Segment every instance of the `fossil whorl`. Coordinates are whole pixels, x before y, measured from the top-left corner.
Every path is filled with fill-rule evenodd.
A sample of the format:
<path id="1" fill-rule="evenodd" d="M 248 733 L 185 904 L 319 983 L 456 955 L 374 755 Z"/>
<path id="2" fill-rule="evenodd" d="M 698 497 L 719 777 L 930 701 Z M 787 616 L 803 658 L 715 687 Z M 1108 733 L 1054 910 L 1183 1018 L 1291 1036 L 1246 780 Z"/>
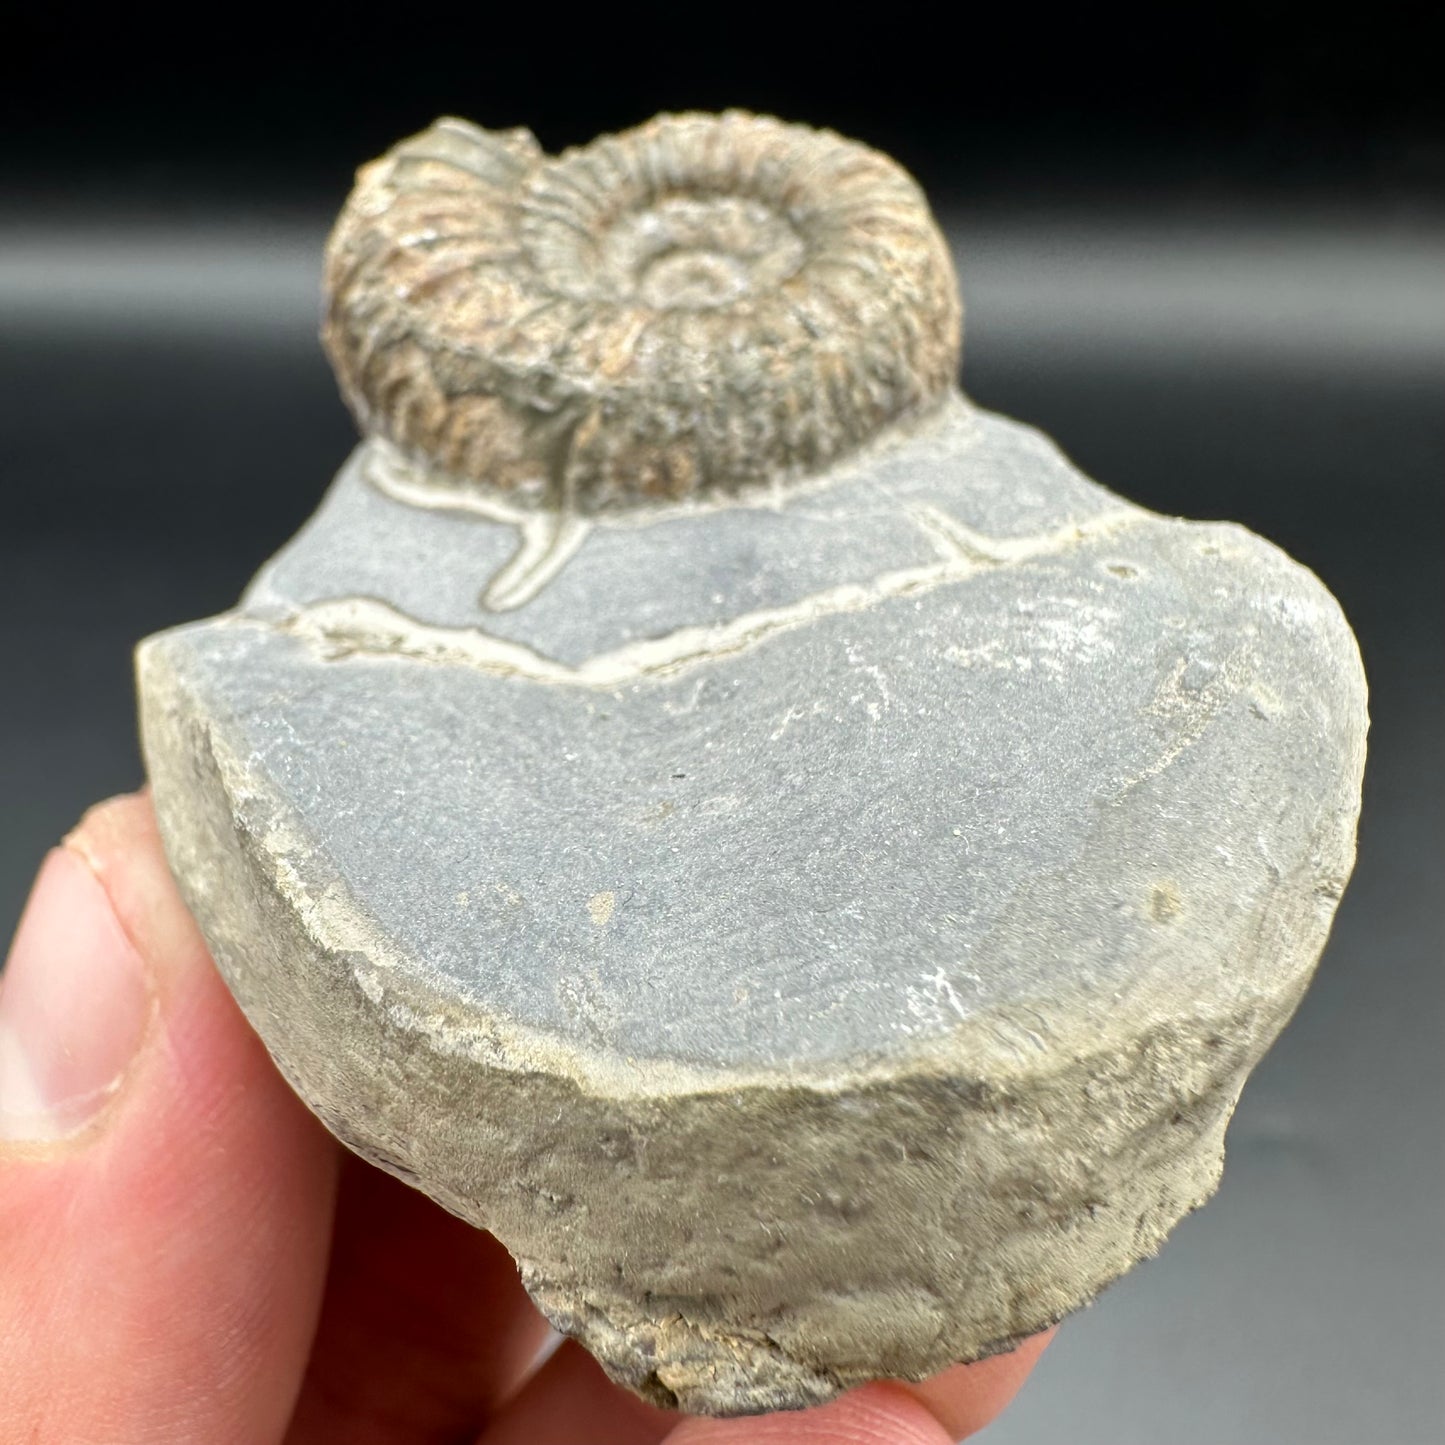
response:
<path id="1" fill-rule="evenodd" d="M 721 493 L 822 468 L 892 422 L 923 412 L 952 389 L 959 359 L 961 312 L 950 255 L 916 183 L 888 157 L 829 132 L 736 112 L 669 115 L 549 159 L 526 130 L 490 132 L 448 117 L 363 168 L 327 246 L 325 343 L 347 400 L 361 424 L 464 488 L 593 513 L 642 501 Z"/>

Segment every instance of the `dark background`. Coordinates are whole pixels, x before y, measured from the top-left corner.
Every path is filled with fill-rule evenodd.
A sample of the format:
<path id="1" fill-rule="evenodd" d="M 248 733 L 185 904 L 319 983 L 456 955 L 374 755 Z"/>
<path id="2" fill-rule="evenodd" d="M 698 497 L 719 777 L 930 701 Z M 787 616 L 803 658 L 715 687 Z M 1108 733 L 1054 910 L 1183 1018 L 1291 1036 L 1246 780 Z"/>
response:
<path id="1" fill-rule="evenodd" d="M 1221 1195 L 1166 1247 L 1066 1329 L 992 1442 L 1226 1445 L 1437 1442 L 1445 1435 L 1445 1305 L 1441 863 L 1445 481 L 1445 121 L 1427 7 L 1369 6 L 1338 22 L 1295 9 L 942 11 L 895 4 L 816 12 L 812 30 L 777 7 L 597 7 L 585 23 L 546 6 L 500 14 L 398 4 L 388 19 L 357 7 L 328 16 L 194 10 L 188 22 L 50 12 L 7 16 L 0 86 L 0 631 L 5 661 L 0 735 L 0 932 L 14 921 L 36 861 L 89 801 L 139 782 L 127 652 L 145 632 L 223 608 L 312 507 L 353 437 L 314 338 L 319 247 L 356 164 L 447 110 L 492 126 L 527 125 L 553 150 L 668 108 L 750 107 L 838 128 L 892 152 L 924 182 L 955 242 L 967 305 L 964 383 L 978 401 L 1046 427 L 1093 476 L 1160 511 L 1243 520 L 1311 565 L 1340 598 L 1360 637 L 1372 688 L 1373 727 L 1359 866 L 1313 992 L 1243 1097 Z"/>

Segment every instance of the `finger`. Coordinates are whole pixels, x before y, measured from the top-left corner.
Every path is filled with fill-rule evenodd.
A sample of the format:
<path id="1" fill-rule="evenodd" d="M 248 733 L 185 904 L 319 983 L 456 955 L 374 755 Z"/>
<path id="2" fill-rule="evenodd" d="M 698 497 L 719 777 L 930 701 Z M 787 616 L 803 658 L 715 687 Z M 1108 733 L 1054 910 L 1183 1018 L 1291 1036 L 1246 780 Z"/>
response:
<path id="1" fill-rule="evenodd" d="M 981 1430 L 990 1423 L 1009 1405 L 1056 1333 L 1051 1329 L 1025 1339 L 1013 1350 L 973 1364 L 957 1366 L 919 1384 L 900 1382 L 900 1386 L 924 1404 L 945 1428 L 951 1440 L 963 1439 Z"/>
<path id="2" fill-rule="evenodd" d="M 665 1438 L 679 1417 L 673 1412 L 656 1409 L 608 1379 L 598 1364 L 577 1343 L 566 1340 L 479 1438 L 478 1445 L 651 1445 Z"/>
<path id="3" fill-rule="evenodd" d="M 920 1401 L 890 1383 L 864 1385 L 821 1407 L 761 1416 L 726 1419 L 689 1419 L 665 1437 L 666 1445 L 951 1445 L 953 1438 Z"/>
<path id="4" fill-rule="evenodd" d="M 951 1369 L 919 1385 L 886 1380 L 853 1390 L 827 1405 L 804 1411 L 743 1419 L 694 1419 L 683 1422 L 666 1439 L 666 1445 L 845 1445 L 949 1445 L 974 1433 L 995 1419 L 1010 1402 L 1048 1342 L 1051 1332 L 1030 1338 L 1010 1354 Z"/>
<path id="5" fill-rule="evenodd" d="M 5 1342 L 0 1407 L 6 1438 L 46 1445 L 102 1440 L 108 1445 L 270 1445 L 282 1436 L 299 1384 L 319 1302 L 330 1222 L 337 1149 L 284 1084 L 222 984 L 168 874 L 147 800 L 132 797 L 102 805 L 46 860 L 22 921 L 0 989 L 0 1338 Z"/>
<path id="6" fill-rule="evenodd" d="M 455 1441 L 474 1431 L 500 1401 L 519 1385 L 547 1334 L 547 1324 L 525 1295 L 512 1259 L 494 1237 L 447 1213 L 419 1192 L 353 1157 L 343 1168 L 330 1270 L 319 1328 L 288 1445 L 423 1445 Z"/>

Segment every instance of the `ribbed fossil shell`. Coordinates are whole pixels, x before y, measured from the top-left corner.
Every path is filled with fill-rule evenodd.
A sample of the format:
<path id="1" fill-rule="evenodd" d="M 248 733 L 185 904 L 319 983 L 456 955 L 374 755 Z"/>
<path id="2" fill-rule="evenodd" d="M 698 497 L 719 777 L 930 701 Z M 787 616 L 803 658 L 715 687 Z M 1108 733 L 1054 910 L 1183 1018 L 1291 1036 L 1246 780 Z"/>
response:
<path id="1" fill-rule="evenodd" d="M 734 112 L 660 116 L 636 129 L 548 159 L 527 131 L 490 132 L 445 118 L 362 169 L 327 247 L 325 341 L 344 394 L 362 424 L 462 487 L 590 514 L 642 501 L 721 493 L 822 468 L 892 422 L 926 410 L 952 387 L 959 358 L 961 313 L 950 256 L 916 183 L 888 157 L 827 132 Z"/>

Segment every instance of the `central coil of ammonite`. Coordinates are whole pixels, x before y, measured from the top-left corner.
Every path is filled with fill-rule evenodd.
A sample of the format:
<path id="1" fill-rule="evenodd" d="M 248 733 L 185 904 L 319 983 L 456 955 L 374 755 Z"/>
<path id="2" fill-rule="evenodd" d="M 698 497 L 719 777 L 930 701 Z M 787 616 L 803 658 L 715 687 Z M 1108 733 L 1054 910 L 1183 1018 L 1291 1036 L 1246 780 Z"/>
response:
<path id="1" fill-rule="evenodd" d="M 549 159 L 527 131 L 490 132 L 446 118 L 363 169 L 327 246 L 325 342 L 346 398 L 362 423 L 456 487 L 589 514 L 643 502 L 735 493 L 751 485 L 820 470 L 891 424 L 930 409 L 954 384 L 960 350 L 960 306 L 950 256 L 916 183 L 888 157 L 831 133 L 746 114 L 666 116 Z"/>

